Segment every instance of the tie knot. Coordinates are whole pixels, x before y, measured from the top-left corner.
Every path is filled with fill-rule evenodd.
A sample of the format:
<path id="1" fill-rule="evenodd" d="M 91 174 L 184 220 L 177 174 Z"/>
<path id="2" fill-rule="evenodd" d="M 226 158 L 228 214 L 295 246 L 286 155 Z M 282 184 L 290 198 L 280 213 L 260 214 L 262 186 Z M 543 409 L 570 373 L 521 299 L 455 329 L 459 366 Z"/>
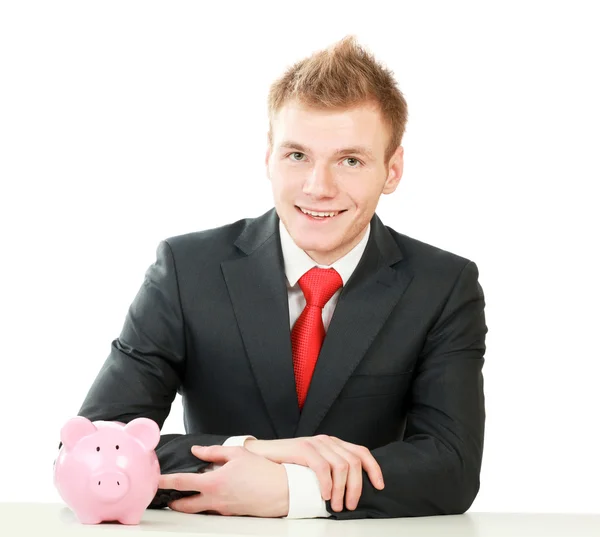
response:
<path id="1" fill-rule="evenodd" d="M 315 267 L 305 273 L 299 280 L 299 284 L 306 298 L 307 305 L 323 308 L 335 293 L 343 284 L 341 277 L 335 269 L 323 269 Z"/>

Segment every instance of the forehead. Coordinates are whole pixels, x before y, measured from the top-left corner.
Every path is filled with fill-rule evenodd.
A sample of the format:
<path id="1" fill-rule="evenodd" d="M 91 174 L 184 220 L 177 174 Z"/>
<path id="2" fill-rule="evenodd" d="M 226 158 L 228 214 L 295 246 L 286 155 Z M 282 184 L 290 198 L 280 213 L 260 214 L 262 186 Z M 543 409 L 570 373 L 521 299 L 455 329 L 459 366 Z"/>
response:
<path id="1" fill-rule="evenodd" d="M 304 105 L 295 101 L 283 105 L 272 121 L 274 145 L 278 145 L 285 141 L 293 141 L 316 150 L 321 149 L 325 151 L 343 146 L 363 146 L 370 147 L 376 155 L 380 152 L 380 147 L 384 147 L 387 139 L 387 130 L 377 107 L 369 104 L 363 104 L 355 107 L 343 109 L 320 109 Z"/>

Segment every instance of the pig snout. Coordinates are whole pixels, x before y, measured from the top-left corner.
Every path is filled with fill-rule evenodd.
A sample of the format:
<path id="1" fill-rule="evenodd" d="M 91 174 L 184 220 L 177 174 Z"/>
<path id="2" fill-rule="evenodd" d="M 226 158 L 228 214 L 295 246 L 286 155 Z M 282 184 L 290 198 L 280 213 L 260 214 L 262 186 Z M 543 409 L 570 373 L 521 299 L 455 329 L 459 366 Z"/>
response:
<path id="1" fill-rule="evenodd" d="M 115 502 L 123 498 L 127 493 L 129 489 L 129 480 L 126 474 L 114 471 L 108 472 L 105 471 L 96 473 L 91 476 L 90 485 L 92 493 L 100 499 L 106 502 Z"/>

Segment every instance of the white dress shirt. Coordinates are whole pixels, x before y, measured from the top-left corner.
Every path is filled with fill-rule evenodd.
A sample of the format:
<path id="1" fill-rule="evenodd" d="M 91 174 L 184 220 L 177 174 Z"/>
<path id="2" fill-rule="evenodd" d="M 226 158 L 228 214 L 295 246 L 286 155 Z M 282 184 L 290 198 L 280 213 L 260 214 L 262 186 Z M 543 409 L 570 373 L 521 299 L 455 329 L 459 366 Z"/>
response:
<path id="1" fill-rule="evenodd" d="M 298 281 L 307 271 L 316 266 L 320 268 L 334 268 L 340 275 L 345 286 L 358 264 L 364 252 L 369 238 L 370 228 L 370 223 L 360 242 L 347 254 L 329 266 L 320 265 L 310 258 L 307 253 L 297 246 L 280 220 L 279 227 L 287 286 L 290 322 L 290 331 L 306 305 L 306 301 Z M 321 496 L 319 483 L 315 473 L 309 467 L 293 464 L 284 464 L 287 473 L 289 493 L 289 510 L 287 518 L 306 518 L 329 517 L 325 502 Z M 324 306 L 322 316 L 324 326 L 326 333 L 330 323 L 342 289 L 341 287 Z M 224 446 L 242 446 L 246 439 L 255 437 L 249 435 L 230 437 L 225 441 Z"/>

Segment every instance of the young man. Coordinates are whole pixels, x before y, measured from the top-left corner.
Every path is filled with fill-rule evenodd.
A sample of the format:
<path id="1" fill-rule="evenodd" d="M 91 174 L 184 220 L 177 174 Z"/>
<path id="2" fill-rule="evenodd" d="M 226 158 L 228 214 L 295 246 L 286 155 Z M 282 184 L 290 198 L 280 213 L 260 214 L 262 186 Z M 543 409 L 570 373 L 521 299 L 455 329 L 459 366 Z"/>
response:
<path id="1" fill-rule="evenodd" d="M 276 208 L 257 218 L 242 220 L 221 228 L 174 237 L 159 243 L 156 262 L 147 270 L 145 280 L 128 313 L 123 329 L 79 412 L 90 419 L 127 421 L 143 415 L 162 425 L 178 390 L 183 396 L 186 435 L 163 435 L 157 450 L 163 476 L 154 506 L 168 505 L 174 510 L 268 517 L 319 517 L 350 518 L 415 516 L 462 513 L 469 508 L 478 492 L 484 433 L 483 359 L 485 348 L 484 298 L 475 263 L 386 228 L 375 214 L 380 195 L 395 192 L 403 172 L 402 138 L 407 117 L 406 103 L 391 74 L 350 37 L 292 66 L 272 87 L 269 96 L 270 126 L 266 163 Z"/>

